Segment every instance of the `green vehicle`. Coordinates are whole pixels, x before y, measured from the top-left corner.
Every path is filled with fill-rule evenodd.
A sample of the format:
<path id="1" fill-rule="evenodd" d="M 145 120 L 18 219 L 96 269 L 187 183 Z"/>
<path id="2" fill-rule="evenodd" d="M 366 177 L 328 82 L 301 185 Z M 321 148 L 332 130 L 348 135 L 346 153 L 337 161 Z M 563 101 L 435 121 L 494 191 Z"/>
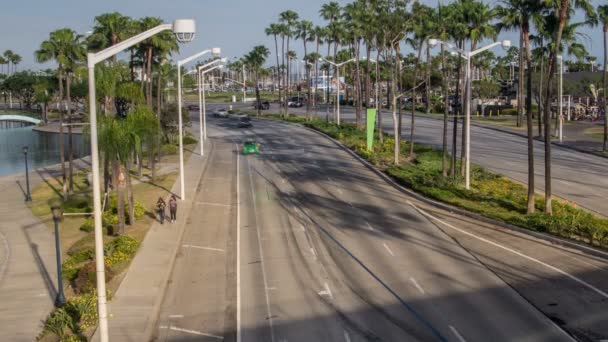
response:
<path id="1" fill-rule="evenodd" d="M 255 154 L 259 154 L 259 144 L 258 144 L 253 140 L 248 140 L 248 141 L 244 143 L 243 151 L 243 155 Z"/>

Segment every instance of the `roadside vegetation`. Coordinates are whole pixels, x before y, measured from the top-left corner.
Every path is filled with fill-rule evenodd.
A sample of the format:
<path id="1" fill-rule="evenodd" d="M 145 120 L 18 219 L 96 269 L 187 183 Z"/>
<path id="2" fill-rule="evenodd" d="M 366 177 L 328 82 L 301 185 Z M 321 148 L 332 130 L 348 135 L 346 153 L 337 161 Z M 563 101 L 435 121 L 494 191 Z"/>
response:
<path id="1" fill-rule="evenodd" d="M 552 200 L 553 214 L 549 216 L 544 208 L 545 198 L 537 197 L 535 203 L 536 210 L 534 214 L 527 215 L 527 190 L 525 186 L 482 168 L 472 164 L 471 189 L 465 189 L 460 178 L 445 178 L 442 174 L 442 165 L 443 151 L 419 144 L 414 145 L 415 158 L 408 158 L 411 144 L 407 141 L 400 141 L 400 152 L 403 162 L 399 164 L 394 163 L 393 138 L 386 135 L 382 141 L 376 133 L 373 150 L 368 151 L 366 145 L 366 132 L 351 124 L 336 125 L 319 119 L 307 120 L 303 117 L 291 116 L 269 115 L 268 117 L 300 123 L 310 128 L 320 131 L 341 142 L 350 149 L 401 184 L 432 199 L 455 206 L 486 217 L 524 228 L 586 243 L 597 247 L 608 248 L 608 219 L 599 217 L 569 202 L 556 199 Z"/>

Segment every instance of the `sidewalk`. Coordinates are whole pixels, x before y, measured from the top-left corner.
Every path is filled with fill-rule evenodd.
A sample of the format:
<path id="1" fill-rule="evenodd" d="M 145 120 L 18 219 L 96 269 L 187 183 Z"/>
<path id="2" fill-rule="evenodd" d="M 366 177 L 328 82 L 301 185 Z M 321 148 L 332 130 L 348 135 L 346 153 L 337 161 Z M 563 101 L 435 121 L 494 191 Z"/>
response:
<path id="1" fill-rule="evenodd" d="M 179 201 L 177 224 L 161 224 L 157 222 L 153 223 L 138 252 L 131 264 L 124 279 L 108 305 L 109 309 L 109 337 L 111 341 L 149 341 L 154 331 L 154 324 L 158 316 L 164 293 L 185 225 L 192 207 L 192 199 L 196 191 L 207 160 L 198 154 L 193 154 L 185 165 L 185 179 L 186 201 Z M 178 178 L 172 188 L 172 193 L 179 194 L 180 190 L 180 182 Z M 208 139 L 205 155 L 208 156 L 213 145 Z M 97 330 L 92 341 L 99 341 L 99 335 Z M 201 149 L 198 144 L 194 151 Z"/>
<path id="2" fill-rule="evenodd" d="M 24 202 L 25 174 L 0 177 L 0 191 L 2 195 L 0 199 L 0 233 L 0 324 L 3 340 L 12 341 L 35 341 L 37 335 L 41 332 L 44 321 L 53 308 L 56 295 L 56 271 L 54 238 L 53 234 L 44 223 L 34 216 Z M 52 174 L 55 167 L 49 167 L 30 172 L 30 187 L 34 188 Z"/>

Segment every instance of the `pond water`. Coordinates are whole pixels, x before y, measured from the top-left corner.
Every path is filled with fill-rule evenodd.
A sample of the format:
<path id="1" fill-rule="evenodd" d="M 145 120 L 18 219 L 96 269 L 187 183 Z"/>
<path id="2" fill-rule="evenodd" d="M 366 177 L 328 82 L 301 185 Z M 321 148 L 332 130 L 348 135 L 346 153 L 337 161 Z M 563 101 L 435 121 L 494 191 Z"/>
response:
<path id="1" fill-rule="evenodd" d="M 27 124 L 14 122 L 2 121 L 0 124 L 0 176 L 9 175 L 24 172 L 25 168 L 23 149 L 24 146 L 28 146 L 28 162 L 30 169 L 33 169 L 60 163 L 59 134 L 34 131 L 32 129 L 34 126 Z M 74 150 L 74 159 L 79 158 L 90 154 L 90 148 L 84 143 L 82 135 L 78 134 L 73 134 Z M 67 154 L 67 132 L 65 138 L 66 162 L 68 157 Z"/>

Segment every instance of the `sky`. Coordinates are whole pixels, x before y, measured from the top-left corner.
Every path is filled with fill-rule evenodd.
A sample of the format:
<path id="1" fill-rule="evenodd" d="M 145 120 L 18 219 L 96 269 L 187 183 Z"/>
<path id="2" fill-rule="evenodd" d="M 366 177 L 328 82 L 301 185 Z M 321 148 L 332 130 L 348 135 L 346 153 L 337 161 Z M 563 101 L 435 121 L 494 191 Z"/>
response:
<path id="1" fill-rule="evenodd" d="M 22 56 L 23 60 L 18 69 L 44 69 L 54 65 L 36 63 L 33 54 L 43 40 L 47 39 L 50 31 L 66 27 L 71 28 L 82 34 L 92 29 L 95 15 L 116 11 L 135 18 L 150 16 L 160 17 L 168 23 L 179 18 L 196 19 L 197 31 L 196 39 L 191 43 L 180 46 L 181 59 L 205 49 L 217 46 L 222 48 L 222 54 L 230 58 L 240 57 L 249 51 L 255 45 L 266 45 L 272 52 L 268 62 L 274 61 L 274 42 L 272 38 L 265 35 L 264 30 L 270 22 L 277 22 L 279 13 L 288 9 L 296 11 L 302 19 L 307 19 L 318 25 L 325 24 L 318 12 L 322 4 L 330 0 L 129 0 L 22 0 L 18 1 L 0 0 L 0 53 L 9 48 Z M 600 27 L 583 29 L 590 39 L 581 41 L 601 62 L 602 52 L 602 37 Z M 517 45 L 517 35 L 513 33 L 500 34 L 499 39 L 512 39 L 513 45 Z M 301 41 L 297 41 L 294 49 L 300 58 L 303 50 Z M 422 0 L 429 5 L 436 5 L 437 0 Z M 604 0 L 592 0 L 595 6 Z M 338 0 L 342 5 L 350 1 Z"/>

